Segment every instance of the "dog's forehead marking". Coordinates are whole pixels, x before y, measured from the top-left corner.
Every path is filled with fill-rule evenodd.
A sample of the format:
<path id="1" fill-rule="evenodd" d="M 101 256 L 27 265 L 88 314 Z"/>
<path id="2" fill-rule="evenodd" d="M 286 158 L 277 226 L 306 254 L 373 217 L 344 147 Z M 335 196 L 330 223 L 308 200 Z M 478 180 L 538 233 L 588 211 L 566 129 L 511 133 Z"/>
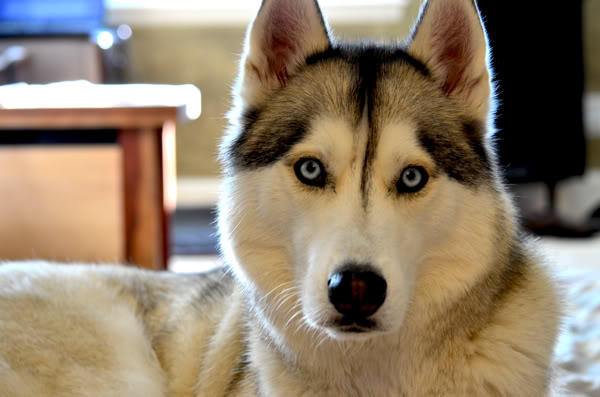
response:
<path id="1" fill-rule="evenodd" d="M 358 131 L 367 135 L 364 150 L 360 185 L 365 209 L 367 205 L 381 127 L 393 120 L 409 120 L 417 126 L 417 136 L 422 147 L 430 154 L 437 166 L 453 179 L 468 186 L 474 186 L 490 173 L 491 165 L 485 146 L 485 123 L 462 116 L 438 87 L 424 64 L 411 56 L 403 48 L 396 48 L 360 45 L 345 47 L 335 47 L 309 57 L 304 68 L 282 89 L 274 94 L 265 104 L 247 108 L 241 122 L 242 130 L 229 147 L 229 161 L 235 168 L 256 169 L 274 164 L 308 135 L 312 120 L 329 115 L 344 119 Z M 363 119 L 367 119 L 367 128 L 360 128 Z"/>
<path id="2" fill-rule="evenodd" d="M 381 105 L 377 97 L 377 87 L 379 79 L 380 71 L 385 64 L 392 63 L 401 65 L 412 70 L 423 78 L 429 78 L 429 71 L 423 63 L 409 55 L 402 47 L 381 47 L 364 45 L 360 46 L 336 47 L 310 57 L 307 61 L 307 66 L 329 62 L 342 61 L 341 67 L 351 67 L 354 73 L 353 92 L 356 96 L 347 99 L 353 103 L 350 107 L 355 109 L 356 131 L 366 132 L 367 136 L 361 174 L 360 190 L 364 209 L 368 209 L 369 197 L 369 192 L 372 182 L 372 169 L 376 156 L 379 139 L 379 127 L 374 118 L 376 109 Z M 367 129 L 361 127 L 360 120 L 366 120 Z"/>
<path id="3" fill-rule="evenodd" d="M 387 64 L 396 64 L 400 67 L 407 68 L 418 74 L 423 78 L 429 78 L 430 74 L 426 66 L 420 61 L 408 54 L 403 47 L 381 47 L 364 45 L 342 47 L 341 46 L 316 55 L 307 60 L 308 65 L 335 59 L 340 59 L 353 66 L 355 73 L 355 91 L 357 96 L 354 108 L 358 111 L 359 119 L 366 119 L 367 125 L 366 132 L 368 136 L 366 142 L 362 167 L 360 188 L 364 209 L 368 209 L 369 193 L 372 183 L 372 171 L 377 152 L 380 133 L 380 126 L 376 119 L 376 111 L 381 105 L 377 93 L 381 69 Z M 357 125 L 356 131 L 365 130 Z"/>
<path id="4" fill-rule="evenodd" d="M 395 119 L 409 121 L 415 125 L 418 139 L 421 146 L 433 159 L 437 167 L 454 180 L 464 185 L 472 187 L 492 176 L 492 163 L 486 147 L 487 134 L 485 121 L 473 118 L 450 99 L 434 84 L 421 78 L 408 68 L 399 68 L 395 65 L 390 64 L 381 69 L 378 88 L 375 98 L 380 100 L 376 108 L 375 121 L 385 123 Z"/>
<path id="5" fill-rule="evenodd" d="M 332 116 L 344 119 L 352 125 L 356 125 L 361 117 L 356 105 L 357 94 L 355 81 L 357 75 L 351 67 L 337 67 L 333 65 L 317 65 L 290 79 L 287 86 L 272 95 L 266 103 L 248 106 L 241 116 L 240 123 L 241 130 L 235 139 L 228 144 L 226 161 L 235 167 L 242 169 L 254 169 L 269 166 L 278 161 L 298 143 L 306 137 L 312 122 L 322 116 Z"/>
<path id="6" fill-rule="evenodd" d="M 379 131 L 379 139 L 378 158 L 375 166 L 382 175 L 385 180 L 399 176 L 404 167 L 411 165 L 423 166 L 433 172 L 437 171 L 433 159 L 420 143 L 416 126 L 411 120 L 392 120 L 382 125 Z"/>

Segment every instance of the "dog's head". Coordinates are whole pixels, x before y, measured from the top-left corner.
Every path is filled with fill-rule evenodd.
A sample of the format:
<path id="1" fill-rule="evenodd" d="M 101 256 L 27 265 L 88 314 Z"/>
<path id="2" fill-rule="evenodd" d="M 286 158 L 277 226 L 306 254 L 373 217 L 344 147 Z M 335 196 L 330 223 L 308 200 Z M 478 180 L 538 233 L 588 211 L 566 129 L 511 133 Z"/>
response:
<path id="1" fill-rule="evenodd" d="M 220 206 L 220 228 L 224 252 L 238 277 L 248 288 L 255 303 L 279 330 L 297 322 L 340 339 L 362 338 L 399 329 L 420 285 L 430 290 L 431 299 L 444 299 L 435 292 L 464 283 L 477 272 L 467 269 L 489 251 L 490 229 L 494 227 L 494 191 L 498 190 L 493 153 L 489 148 L 489 117 L 492 101 L 486 37 L 474 0 L 430 0 L 422 9 L 421 16 L 407 45 L 342 44 L 333 42 L 316 0 L 265 0 L 249 31 L 237 89 L 231 129 L 223 141 L 221 157 L 225 170 L 226 184 Z"/>

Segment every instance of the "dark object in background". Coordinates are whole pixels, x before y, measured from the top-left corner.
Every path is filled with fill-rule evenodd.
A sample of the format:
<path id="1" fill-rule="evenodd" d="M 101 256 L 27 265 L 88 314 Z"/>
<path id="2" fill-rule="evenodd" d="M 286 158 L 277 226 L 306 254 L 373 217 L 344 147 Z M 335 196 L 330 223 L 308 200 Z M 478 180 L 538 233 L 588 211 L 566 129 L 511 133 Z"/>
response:
<path id="1" fill-rule="evenodd" d="M 586 149 L 583 120 L 584 65 L 583 54 L 582 0 L 554 2 L 509 2 L 494 0 L 477 0 L 487 31 L 492 51 L 492 65 L 495 72 L 499 105 L 497 115 L 497 143 L 499 158 L 505 176 L 510 183 L 543 182 L 548 188 L 548 213 L 536 217 L 530 214 L 524 214 L 525 224 L 538 234 L 548 234 L 566 237 L 579 237 L 591 235 L 595 230 L 587 225 L 569 225 L 558 219 L 555 213 L 555 190 L 559 182 L 570 177 L 583 175 L 586 164 Z"/>
<path id="2" fill-rule="evenodd" d="M 219 254 L 216 224 L 216 208 L 178 208 L 171 218 L 171 232 L 170 252 L 174 255 L 215 255 Z"/>
<path id="3" fill-rule="evenodd" d="M 9 47 L 0 51 L 0 85 L 7 84 L 14 81 L 16 78 L 16 71 L 18 66 L 26 61 L 28 55 L 26 49 L 22 46 L 9 46 Z"/>
<path id="4" fill-rule="evenodd" d="M 4 148 L 9 145 L 15 146 L 34 145 L 88 145 L 93 144 L 100 145 L 117 144 L 117 130 L 95 129 L 77 130 L 79 129 L 59 130 L 46 129 L 42 130 L 27 129 L 23 130 L 11 130 L 3 129 L 0 135 L 0 148 Z"/>
<path id="5" fill-rule="evenodd" d="M 600 207 L 597 208 L 591 212 L 590 216 L 589 216 L 591 224 L 600 230 Z"/>
<path id="6" fill-rule="evenodd" d="M 530 1 L 517 3 L 492 0 L 478 0 L 492 49 L 492 63 L 498 85 L 498 95 L 499 105 L 497 119 L 499 156 L 508 180 L 513 183 L 534 182 L 554 183 L 569 177 L 583 175 L 585 168 L 585 144 L 582 106 L 584 83 L 582 16 L 582 2 L 577 0 L 555 3 Z"/>

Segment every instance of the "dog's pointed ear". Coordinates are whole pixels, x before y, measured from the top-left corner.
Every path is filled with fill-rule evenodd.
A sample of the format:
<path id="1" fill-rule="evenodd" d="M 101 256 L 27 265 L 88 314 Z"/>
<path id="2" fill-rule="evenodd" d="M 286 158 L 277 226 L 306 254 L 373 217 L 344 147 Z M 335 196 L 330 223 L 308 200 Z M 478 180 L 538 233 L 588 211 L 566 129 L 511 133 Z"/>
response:
<path id="1" fill-rule="evenodd" d="M 263 0 L 261 7 L 255 19 L 249 29 L 246 40 L 245 53 L 242 59 L 239 93 L 246 104 L 252 105 L 260 102 L 265 95 L 285 85 L 290 77 L 306 60 L 308 56 L 327 49 L 331 44 L 327 26 L 320 9 L 317 0 Z"/>
<path id="2" fill-rule="evenodd" d="M 414 29 L 409 47 L 409 51 L 415 56 L 424 61 L 440 84 L 445 93 L 458 99 L 478 116 L 486 117 L 489 110 L 491 89 L 488 65 L 488 47 L 486 34 L 474 0 L 427 0 L 422 7 L 419 19 Z"/>

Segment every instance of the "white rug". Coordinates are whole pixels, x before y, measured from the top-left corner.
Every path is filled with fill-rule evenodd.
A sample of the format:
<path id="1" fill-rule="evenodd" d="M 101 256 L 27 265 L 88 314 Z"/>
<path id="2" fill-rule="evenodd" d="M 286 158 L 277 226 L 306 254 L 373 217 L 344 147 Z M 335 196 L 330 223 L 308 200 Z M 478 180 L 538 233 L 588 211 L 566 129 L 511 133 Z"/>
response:
<path id="1" fill-rule="evenodd" d="M 563 330 L 556 351 L 556 362 L 559 368 L 559 382 L 564 389 L 561 395 L 572 396 L 600 397 L 600 237 L 589 240 L 570 240 L 544 239 L 541 244 L 546 256 L 556 267 L 560 282 L 564 289 L 566 296 L 565 318 Z"/>

